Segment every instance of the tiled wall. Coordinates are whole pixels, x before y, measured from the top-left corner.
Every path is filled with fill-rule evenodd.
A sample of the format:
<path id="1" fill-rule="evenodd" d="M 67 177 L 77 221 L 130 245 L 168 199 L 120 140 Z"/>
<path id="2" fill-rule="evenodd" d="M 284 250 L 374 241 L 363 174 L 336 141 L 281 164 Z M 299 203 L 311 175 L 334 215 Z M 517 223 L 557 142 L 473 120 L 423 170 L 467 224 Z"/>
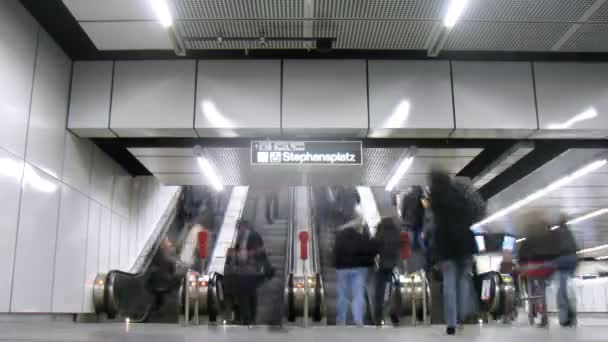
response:
<path id="1" fill-rule="evenodd" d="M 0 7 L 0 312 L 19 312 L 68 313 L 91 312 L 91 285 L 97 273 L 113 269 L 129 270 L 176 189 L 161 186 L 153 177 L 133 179 L 103 152 L 86 139 L 80 139 L 65 129 L 67 118 L 72 62 L 51 38 L 16 0 L 2 0 Z"/>

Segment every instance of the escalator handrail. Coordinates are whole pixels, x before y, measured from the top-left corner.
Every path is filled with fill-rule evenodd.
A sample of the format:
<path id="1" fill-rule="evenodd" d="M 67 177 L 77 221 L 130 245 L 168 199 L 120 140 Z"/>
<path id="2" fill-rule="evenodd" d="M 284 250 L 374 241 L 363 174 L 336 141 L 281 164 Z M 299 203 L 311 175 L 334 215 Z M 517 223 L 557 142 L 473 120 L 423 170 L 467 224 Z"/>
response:
<path id="1" fill-rule="evenodd" d="M 286 245 L 286 264 L 284 274 L 285 289 L 287 289 L 289 285 L 289 275 L 293 273 L 295 265 L 294 259 L 294 241 L 295 237 L 293 233 L 294 227 L 294 214 L 295 206 L 294 191 L 293 187 L 289 187 L 288 198 L 289 207 L 288 222 L 287 241 Z"/>
<path id="2" fill-rule="evenodd" d="M 318 233 L 316 221 L 317 215 L 314 199 L 311 186 L 308 190 L 309 215 L 309 219 L 311 239 L 312 258 L 312 262 L 311 264 L 313 269 L 311 271 L 312 274 L 320 273 L 321 268 L 320 263 L 319 246 L 318 237 Z"/>

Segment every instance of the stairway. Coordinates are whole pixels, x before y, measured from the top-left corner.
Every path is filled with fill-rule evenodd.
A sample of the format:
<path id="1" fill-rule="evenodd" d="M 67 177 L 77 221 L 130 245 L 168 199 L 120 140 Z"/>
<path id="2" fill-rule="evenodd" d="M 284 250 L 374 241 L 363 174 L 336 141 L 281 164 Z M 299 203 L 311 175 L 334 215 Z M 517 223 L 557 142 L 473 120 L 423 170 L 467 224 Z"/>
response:
<path id="1" fill-rule="evenodd" d="M 275 270 L 275 274 L 274 278 L 262 284 L 258 290 L 258 298 L 257 323 L 264 325 L 280 325 L 284 314 L 284 288 L 285 284 L 284 273 L 286 258 L 285 254 L 287 238 L 288 221 L 283 219 L 278 219 L 272 224 L 265 224 L 258 228 L 259 233 L 263 239 L 266 251 L 270 261 Z"/>

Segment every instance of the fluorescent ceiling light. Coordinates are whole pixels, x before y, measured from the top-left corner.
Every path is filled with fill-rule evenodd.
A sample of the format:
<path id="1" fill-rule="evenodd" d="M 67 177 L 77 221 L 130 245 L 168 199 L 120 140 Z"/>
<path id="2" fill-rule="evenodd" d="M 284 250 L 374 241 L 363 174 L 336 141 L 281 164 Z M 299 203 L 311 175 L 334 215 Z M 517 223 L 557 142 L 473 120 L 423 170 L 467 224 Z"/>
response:
<path id="1" fill-rule="evenodd" d="M 168 4 L 166 0 L 149 0 L 155 14 L 157 18 L 163 27 L 167 28 L 173 26 L 173 21 Z"/>
<path id="2" fill-rule="evenodd" d="M 604 260 L 608 259 L 608 255 L 604 256 L 597 257 L 594 259 L 598 260 Z"/>
<path id="3" fill-rule="evenodd" d="M 411 156 L 404 158 L 401 162 L 399 166 L 393 175 L 390 179 L 385 188 L 386 191 L 392 191 L 401 179 L 403 176 L 411 166 L 414 160 L 414 156 Z"/>
<path id="4" fill-rule="evenodd" d="M 572 225 L 579 223 L 598 216 L 608 213 L 608 208 L 603 208 L 605 209 L 600 209 L 587 214 L 571 220 L 567 222 L 567 224 Z"/>
<path id="5" fill-rule="evenodd" d="M 448 8 L 447 14 L 444 18 L 443 23 L 446 28 L 451 29 L 456 23 L 459 19 L 467 5 L 468 0 L 452 0 Z"/>
<path id="6" fill-rule="evenodd" d="M 580 254 L 592 252 L 608 248 L 608 244 L 606 245 L 602 245 L 595 247 L 585 249 L 581 250 L 578 251 L 577 254 Z"/>
<path id="7" fill-rule="evenodd" d="M 223 185 L 220 179 L 215 170 L 209 161 L 204 157 L 197 157 L 197 161 L 203 173 L 213 188 L 218 192 L 223 190 Z"/>
<path id="8" fill-rule="evenodd" d="M 519 238 L 521 239 L 517 239 L 516 242 L 516 243 L 520 243 L 528 239 L 526 238 Z"/>
<path id="9" fill-rule="evenodd" d="M 566 129 L 571 127 L 575 124 L 579 122 L 592 119 L 598 116 L 598 111 L 593 107 L 591 107 L 586 110 L 580 114 L 576 115 L 567 121 L 562 123 L 556 124 L 551 124 L 547 127 L 550 129 Z"/>
<path id="10" fill-rule="evenodd" d="M 572 173 L 552 183 L 546 187 L 537 191 L 514 203 L 498 211 L 479 222 L 474 226 L 481 226 L 491 222 L 495 221 L 528 204 L 567 184 L 578 178 L 579 178 L 603 166 L 607 163 L 606 159 L 601 159 L 588 164 Z"/>

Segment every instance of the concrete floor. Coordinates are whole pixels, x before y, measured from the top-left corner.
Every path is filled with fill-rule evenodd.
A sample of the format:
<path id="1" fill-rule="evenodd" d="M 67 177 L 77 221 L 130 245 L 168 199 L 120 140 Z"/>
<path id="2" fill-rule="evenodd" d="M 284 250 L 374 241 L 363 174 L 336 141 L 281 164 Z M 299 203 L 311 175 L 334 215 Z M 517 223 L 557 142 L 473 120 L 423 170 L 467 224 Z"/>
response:
<path id="1" fill-rule="evenodd" d="M 561 328 L 554 324 L 548 329 L 537 328 L 518 323 L 512 326 L 493 324 L 482 326 L 468 326 L 455 337 L 445 335 L 443 326 L 393 328 L 389 327 L 380 328 L 368 327 L 364 328 L 348 327 L 337 328 L 333 327 L 314 327 L 307 329 L 295 327 L 288 328 L 286 332 L 272 332 L 264 327 L 247 328 L 243 327 L 210 327 L 206 326 L 190 327 L 182 327 L 178 325 L 142 324 L 84 324 L 61 322 L 0 323 L 0 341 L 36 342 L 43 341 L 67 341 L 72 342 L 81 341 L 184 342 L 191 341 L 252 342 L 256 341 L 277 342 L 319 342 L 323 341 L 350 342 L 394 342 L 459 341 L 500 342 L 504 341 L 531 342 L 543 342 L 606 341 L 608 334 L 608 322 L 604 319 L 590 319 L 581 321 L 578 328 Z"/>

